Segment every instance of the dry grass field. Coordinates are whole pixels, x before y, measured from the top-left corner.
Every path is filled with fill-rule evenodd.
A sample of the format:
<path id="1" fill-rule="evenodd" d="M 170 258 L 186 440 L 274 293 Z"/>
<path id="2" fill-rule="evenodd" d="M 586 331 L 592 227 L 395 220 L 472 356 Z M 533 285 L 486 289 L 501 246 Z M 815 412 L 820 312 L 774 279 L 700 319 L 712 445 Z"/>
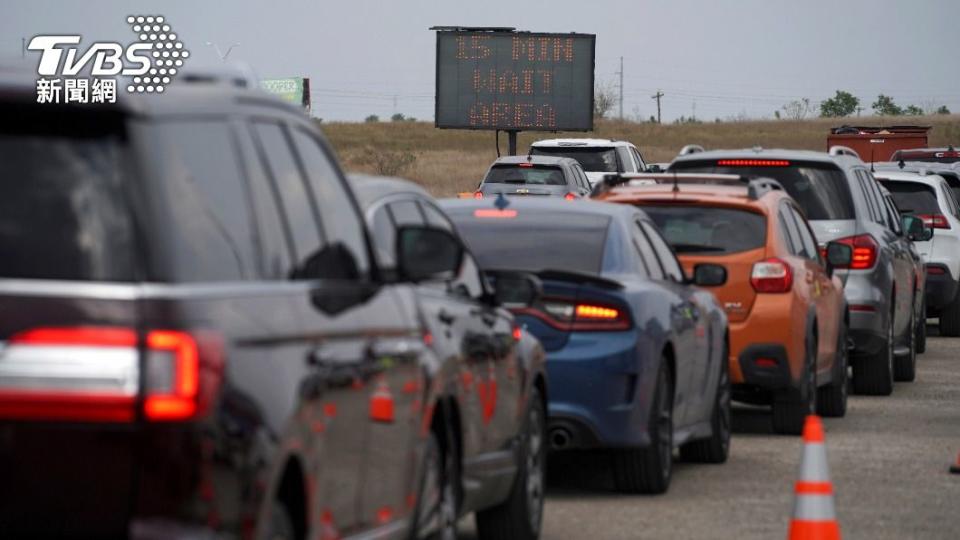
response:
<path id="1" fill-rule="evenodd" d="M 473 190 L 496 155 L 494 133 L 489 131 L 440 130 L 425 122 L 382 122 L 378 123 L 325 123 L 321 126 L 350 172 L 376 173 L 378 168 L 370 156 L 378 153 L 381 163 L 391 164 L 406 159 L 409 163 L 401 167 L 398 175 L 420 183 L 438 197 L 452 196 L 458 192 Z M 830 127 L 844 124 L 881 125 L 913 124 L 932 125 L 930 145 L 960 144 L 960 115 L 922 117 L 862 118 L 732 122 L 674 125 L 608 121 L 597 122 L 595 131 L 588 133 L 520 133 L 518 148 L 523 153 L 532 141 L 542 138 L 563 137 L 592 137 L 625 139 L 637 144 L 648 162 L 669 162 L 683 145 L 697 143 L 709 149 L 750 147 L 758 145 L 769 148 L 782 148 L 824 150 Z M 500 134 L 500 151 L 506 154 L 507 134 Z"/>

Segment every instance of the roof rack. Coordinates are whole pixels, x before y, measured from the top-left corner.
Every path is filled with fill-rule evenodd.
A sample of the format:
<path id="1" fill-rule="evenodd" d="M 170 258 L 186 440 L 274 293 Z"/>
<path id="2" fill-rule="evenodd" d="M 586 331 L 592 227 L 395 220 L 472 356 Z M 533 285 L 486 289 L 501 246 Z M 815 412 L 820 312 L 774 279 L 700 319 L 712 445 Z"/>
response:
<path id="1" fill-rule="evenodd" d="M 860 159 L 860 155 L 854 150 L 846 146 L 839 145 L 835 145 L 830 147 L 829 151 L 829 155 L 834 156 L 846 155 Z"/>
<path id="2" fill-rule="evenodd" d="M 679 184 L 695 184 L 741 186 L 746 185 L 748 199 L 755 200 L 770 191 L 785 191 L 780 183 L 770 178 L 729 174 L 699 173 L 617 173 L 605 175 L 603 179 L 595 184 L 591 193 L 591 198 L 621 185 L 627 184 L 635 180 L 644 181 L 652 181 L 658 184 L 673 184 L 675 192 L 679 191 Z"/>
<path id="3" fill-rule="evenodd" d="M 682 156 L 697 153 L 701 153 L 706 150 L 700 145 L 694 144 L 688 144 L 681 148 L 681 149 L 677 155 Z"/>

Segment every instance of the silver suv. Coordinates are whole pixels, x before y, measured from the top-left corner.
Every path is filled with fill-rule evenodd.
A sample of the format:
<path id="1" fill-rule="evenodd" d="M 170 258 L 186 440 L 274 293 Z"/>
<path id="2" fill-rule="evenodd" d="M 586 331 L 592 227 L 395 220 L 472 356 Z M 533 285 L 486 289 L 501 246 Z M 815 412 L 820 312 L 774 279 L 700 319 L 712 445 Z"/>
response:
<path id="1" fill-rule="evenodd" d="M 922 295 L 917 292 L 923 277 L 917 275 L 911 255 L 909 239 L 901 227 L 900 219 L 885 203 L 879 186 L 866 166 L 852 150 L 834 146 L 829 154 L 809 151 L 760 149 L 726 150 L 691 153 L 677 157 L 670 166 L 669 171 L 719 173 L 768 177 L 778 180 L 804 211 L 822 248 L 827 242 L 836 241 L 850 245 L 854 251 L 852 264 L 837 271 L 844 283 L 849 312 L 849 326 L 852 342 L 853 389 L 858 394 L 890 395 L 897 374 L 915 362 L 916 349 L 915 328 L 924 321 L 921 313 Z"/>

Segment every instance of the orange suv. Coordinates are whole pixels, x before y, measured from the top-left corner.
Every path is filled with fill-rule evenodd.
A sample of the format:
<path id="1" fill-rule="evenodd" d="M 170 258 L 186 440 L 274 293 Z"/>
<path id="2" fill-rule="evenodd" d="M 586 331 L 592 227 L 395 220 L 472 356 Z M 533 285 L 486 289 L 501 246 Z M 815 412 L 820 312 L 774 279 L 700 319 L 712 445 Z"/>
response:
<path id="1" fill-rule="evenodd" d="M 640 174 L 606 178 L 593 192 L 596 199 L 639 206 L 653 219 L 677 254 L 688 274 L 699 262 L 725 265 L 729 280 L 713 291 L 729 317 L 729 365 L 735 400 L 753 404 L 772 404 L 775 432 L 800 434 L 805 415 L 815 410 L 825 416 L 844 416 L 847 398 L 847 311 L 840 278 L 833 275 L 833 268 L 849 263 L 853 255 L 849 246 L 831 242 L 821 254 L 814 235 L 799 206 L 776 181 L 721 174 Z"/>

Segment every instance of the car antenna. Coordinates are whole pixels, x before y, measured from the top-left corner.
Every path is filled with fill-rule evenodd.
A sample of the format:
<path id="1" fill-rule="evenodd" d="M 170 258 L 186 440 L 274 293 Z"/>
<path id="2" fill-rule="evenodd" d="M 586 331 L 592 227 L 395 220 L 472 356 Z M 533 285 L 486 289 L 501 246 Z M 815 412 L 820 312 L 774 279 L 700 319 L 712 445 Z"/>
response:
<path id="1" fill-rule="evenodd" d="M 673 172 L 673 186 L 672 191 L 673 193 L 677 193 L 679 192 L 678 179 L 676 169 L 674 169 Z"/>
<path id="2" fill-rule="evenodd" d="M 503 192 L 499 192 L 497 197 L 495 201 L 494 200 L 494 205 L 497 209 L 501 211 L 505 209 L 510 204 L 508 199 L 504 196 Z"/>
<path id="3" fill-rule="evenodd" d="M 900 169 L 904 169 L 905 165 L 905 163 L 903 159 L 901 158 L 898 162 L 898 166 Z"/>
<path id="4" fill-rule="evenodd" d="M 875 148 L 871 146 L 871 157 L 870 172 L 875 174 L 874 159 Z"/>

